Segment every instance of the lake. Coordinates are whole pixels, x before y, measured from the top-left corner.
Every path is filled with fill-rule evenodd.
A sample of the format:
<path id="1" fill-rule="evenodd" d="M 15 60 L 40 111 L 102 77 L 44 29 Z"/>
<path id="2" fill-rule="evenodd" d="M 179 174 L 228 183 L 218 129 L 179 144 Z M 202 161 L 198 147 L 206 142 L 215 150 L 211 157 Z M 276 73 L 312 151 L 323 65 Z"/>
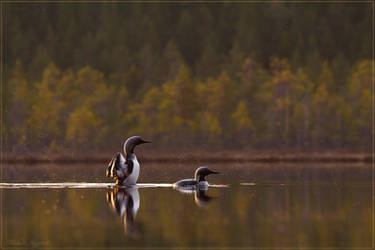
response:
<path id="1" fill-rule="evenodd" d="M 207 177 L 208 181 L 213 184 L 228 184 L 228 187 L 210 187 L 207 192 L 191 193 L 183 193 L 167 186 L 141 187 L 137 189 L 119 189 L 111 187 L 71 188 L 2 188 L 2 247 L 42 247 L 91 248 L 96 247 L 141 248 L 278 248 L 282 247 L 303 248 L 347 248 L 372 247 L 372 174 L 371 163 L 351 163 L 323 164 L 319 163 L 299 164 L 295 163 L 263 164 L 248 163 L 218 164 L 209 163 L 209 167 L 221 173 Z M 50 183 L 69 182 L 112 183 L 105 175 L 106 164 L 34 164 L 30 165 L 11 164 L 3 166 L 2 182 L 21 183 L 46 182 Z M 192 177 L 198 164 L 142 163 L 139 183 L 171 183 L 184 178 Z"/>

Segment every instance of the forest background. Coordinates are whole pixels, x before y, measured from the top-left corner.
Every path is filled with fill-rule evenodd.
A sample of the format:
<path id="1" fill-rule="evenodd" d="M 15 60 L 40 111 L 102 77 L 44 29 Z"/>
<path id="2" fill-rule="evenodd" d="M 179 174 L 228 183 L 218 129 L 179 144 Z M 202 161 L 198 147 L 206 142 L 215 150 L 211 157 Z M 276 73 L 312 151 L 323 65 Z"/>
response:
<path id="1" fill-rule="evenodd" d="M 343 150 L 370 152 L 372 140 L 372 109 L 374 76 L 372 10 L 371 3 L 233 3 L 229 1 L 220 3 L 18 3 L 6 2 L 2 4 L 3 22 L 3 62 L 2 121 L 3 150 L 9 152 L 66 152 L 119 151 L 126 137 L 136 134 L 153 141 L 152 149 L 207 150 L 289 150 L 310 151 Z"/>

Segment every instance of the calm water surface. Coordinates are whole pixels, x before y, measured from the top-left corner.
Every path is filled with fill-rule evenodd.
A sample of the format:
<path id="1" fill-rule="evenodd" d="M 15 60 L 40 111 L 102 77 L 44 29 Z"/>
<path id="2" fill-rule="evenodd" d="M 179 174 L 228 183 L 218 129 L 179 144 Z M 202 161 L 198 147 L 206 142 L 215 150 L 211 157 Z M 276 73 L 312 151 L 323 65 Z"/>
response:
<path id="1" fill-rule="evenodd" d="M 260 247 L 264 248 L 291 247 L 370 247 L 372 243 L 372 207 L 371 164 L 255 164 L 251 163 L 225 164 L 207 164 L 210 168 L 220 171 L 221 175 L 208 176 L 209 183 L 222 184 L 230 184 L 228 188 L 210 187 L 206 193 L 182 193 L 169 187 L 154 187 L 120 190 L 115 188 L 59 189 L 2 189 L 2 208 L 3 246 L 8 247 L 122 247 L 126 248 L 137 247 L 230 247 Z M 3 182 L 112 182 L 104 176 L 106 164 L 78 164 L 66 165 L 37 164 L 33 165 L 3 165 Z M 170 183 L 192 176 L 197 165 L 177 164 L 143 163 L 139 183 Z"/>

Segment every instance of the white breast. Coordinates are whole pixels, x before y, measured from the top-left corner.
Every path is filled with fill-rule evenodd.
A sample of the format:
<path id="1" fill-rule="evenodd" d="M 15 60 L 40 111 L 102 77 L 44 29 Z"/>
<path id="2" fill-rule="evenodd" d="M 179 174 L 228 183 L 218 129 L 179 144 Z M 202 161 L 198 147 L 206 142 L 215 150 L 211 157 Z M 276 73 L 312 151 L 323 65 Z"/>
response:
<path id="1" fill-rule="evenodd" d="M 140 166 L 138 160 L 137 162 L 137 158 L 135 156 L 130 159 L 133 163 L 133 169 L 131 174 L 123 181 L 123 185 L 135 185 L 137 181 L 139 174 L 140 170 Z"/>
<path id="2" fill-rule="evenodd" d="M 199 181 L 197 184 L 197 189 L 203 190 L 207 190 L 209 186 L 208 182 L 206 181 Z"/>

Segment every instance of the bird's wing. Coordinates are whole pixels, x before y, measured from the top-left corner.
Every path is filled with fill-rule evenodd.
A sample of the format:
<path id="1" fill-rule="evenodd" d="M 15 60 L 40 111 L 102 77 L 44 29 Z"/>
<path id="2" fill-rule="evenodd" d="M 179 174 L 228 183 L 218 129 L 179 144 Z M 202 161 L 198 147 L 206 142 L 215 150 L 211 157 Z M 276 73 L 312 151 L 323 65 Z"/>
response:
<path id="1" fill-rule="evenodd" d="M 114 155 L 108 165 L 106 172 L 106 176 L 109 177 L 113 178 L 114 176 L 116 164 L 116 160 L 117 158 L 119 153 L 118 153 Z"/>
<path id="2" fill-rule="evenodd" d="M 181 180 L 175 183 L 174 185 L 180 188 L 184 188 L 186 187 L 191 188 L 195 188 L 195 186 L 197 183 L 198 182 L 194 179 L 184 179 L 182 180 Z"/>
<path id="3" fill-rule="evenodd" d="M 124 156 L 120 153 L 118 153 L 119 155 L 119 161 L 121 165 L 125 164 L 125 160 Z"/>
<path id="4" fill-rule="evenodd" d="M 129 160 L 126 160 L 124 165 L 125 167 L 124 171 L 125 175 L 125 177 L 128 177 L 133 171 L 133 166 L 134 168 L 133 161 Z"/>
<path id="5" fill-rule="evenodd" d="M 126 168 L 125 163 L 125 159 L 121 153 L 116 153 L 113 157 L 111 161 L 109 163 L 106 171 L 106 175 L 107 177 L 116 178 L 121 176 L 124 171 L 123 167 L 124 168 Z"/>

